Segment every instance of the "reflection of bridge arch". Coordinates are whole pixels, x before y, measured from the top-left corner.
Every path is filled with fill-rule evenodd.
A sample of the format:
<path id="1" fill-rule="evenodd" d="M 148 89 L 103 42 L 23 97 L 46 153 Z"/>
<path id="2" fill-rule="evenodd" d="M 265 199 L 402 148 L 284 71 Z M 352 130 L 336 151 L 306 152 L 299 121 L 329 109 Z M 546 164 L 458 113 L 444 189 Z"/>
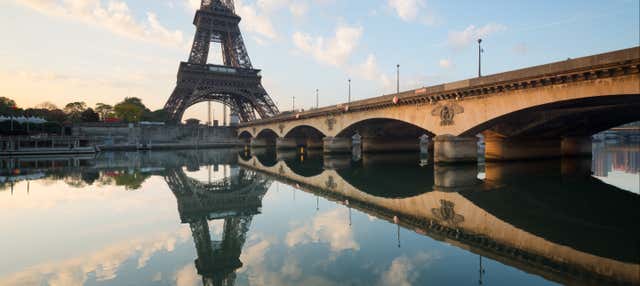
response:
<path id="1" fill-rule="evenodd" d="M 232 168 L 231 176 L 211 183 L 204 183 L 187 176 L 180 167 L 165 171 L 165 180 L 176 197 L 181 221 L 190 225 L 198 256 L 195 262 L 198 273 L 202 276 L 204 285 L 235 285 L 235 271 L 242 266 L 240 256 L 253 216 L 260 213 L 263 197 L 270 185 L 270 181 L 253 171 L 237 168 Z M 209 229 L 208 220 L 220 219 L 224 220 L 223 232 L 221 241 L 212 241 Z"/>
<path id="2" fill-rule="evenodd" d="M 636 247 L 631 244 L 638 232 L 632 229 L 634 218 L 624 218 L 623 225 L 603 223 L 604 218 L 596 221 L 595 225 L 591 224 L 587 213 L 592 211 L 582 209 L 576 215 L 570 210 L 539 217 L 528 215 L 536 221 L 522 223 L 522 217 L 512 216 L 503 210 L 510 208 L 494 196 L 509 195 L 507 191 L 493 190 L 489 192 L 481 191 L 469 191 L 465 188 L 456 187 L 451 181 L 456 175 L 473 176 L 478 174 L 463 169 L 461 175 L 452 169 L 445 171 L 435 169 L 435 184 L 434 191 L 403 198 L 385 198 L 366 193 L 345 182 L 335 170 L 327 170 L 319 176 L 307 178 L 294 174 L 282 161 L 273 167 L 261 166 L 254 158 L 248 161 L 239 159 L 239 165 L 269 174 L 304 191 L 312 193 L 340 203 L 349 202 L 348 206 L 391 222 L 397 221 L 403 227 L 510 265 L 561 283 L 579 282 L 583 284 L 635 284 L 640 282 L 640 265 L 637 257 L 633 258 L 634 249 L 610 246 L 610 240 L 620 241 L 620 235 L 628 236 L 621 245 Z M 501 176 L 512 171 L 513 167 L 509 165 L 488 165 L 486 184 L 499 186 L 510 182 L 512 176 Z M 638 198 L 612 187 L 605 188 L 609 194 L 619 202 L 637 203 Z M 608 249 L 601 249 L 602 244 L 583 242 L 587 238 L 575 236 L 586 233 L 585 228 L 593 234 L 611 239 L 603 242 L 609 244 Z M 567 227 L 560 233 L 551 233 L 540 227 L 531 227 L 555 221 L 560 217 L 565 217 L 555 225 Z M 508 202 L 515 207 L 533 208 L 531 203 L 522 203 L 512 197 Z M 548 196 L 542 201 L 531 200 L 534 204 L 551 203 L 553 196 Z M 593 187 L 601 191 L 604 184 Z M 471 180 L 461 179 L 463 183 Z M 565 232 L 576 233 L 571 236 Z M 526 179 L 523 184 L 530 184 Z"/>

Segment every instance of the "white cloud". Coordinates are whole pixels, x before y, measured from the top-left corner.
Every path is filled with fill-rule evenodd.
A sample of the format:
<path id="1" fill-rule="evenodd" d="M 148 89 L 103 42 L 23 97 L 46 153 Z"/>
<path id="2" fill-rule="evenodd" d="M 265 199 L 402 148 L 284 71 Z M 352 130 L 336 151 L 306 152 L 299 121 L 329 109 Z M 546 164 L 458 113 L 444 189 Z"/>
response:
<path id="1" fill-rule="evenodd" d="M 453 67 L 453 66 L 452 62 L 448 59 L 442 59 L 440 60 L 439 61 L 439 65 L 441 68 L 448 69 Z"/>
<path id="2" fill-rule="evenodd" d="M 358 45 L 363 32 L 363 27 L 341 25 L 336 28 L 335 35 L 330 38 L 325 38 L 321 36 L 315 37 L 305 33 L 299 32 L 295 32 L 292 37 L 294 45 L 301 51 L 310 55 L 319 62 L 324 64 L 336 66 L 342 66 L 347 61 Z"/>
<path id="3" fill-rule="evenodd" d="M 426 6 L 424 0 L 388 0 L 388 5 L 395 10 L 395 11 L 400 18 L 406 21 L 412 21 L 416 19 L 421 9 L 422 9 Z"/>
<path id="4" fill-rule="evenodd" d="M 393 85 L 392 81 L 388 75 L 381 71 L 377 62 L 376 56 L 370 53 L 364 62 L 356 66 L 351 68 L 349 72 L 354 75 L 362 78 L 368 80 L 375 81 L 379 83 L 386 89 L 390 89 Z"/>
<path id="5" fill-rule="evenodd" d="M 458 48 L 462 48 L 466 46 L 480 38 L 484 38 L 491 34 L 498 32 L 503 31 L 507 29 L 507 27 L 503 25 L 494 23 L 490 23 L 481 27 L 477 27 L 473 25 L 469 25 L 467 28 L 462 31 L 450 31 L 448 37 L 448 43 L 451 47 Z"/>
<path id="6" fill-rule="evenodd" d="M 121 1 L 111 0 L 105 5 L 100 0 L 73 0 L 59 1 L 37 0 L 14 0 L 19 3 L 35 10 L 41 13 L 53 16 L 62 17 L 101 27 L 117 35 L 133 39 L 157 43 L 164 45 L 182 47 L 183 45 L 183 33 L 178 30 L 171 30 L 162 25 L 155 14 L 151 12 L 147 12 L 145 21 L 137 21 L 134 17 L 127 4 Z"/>
<path id="7" fill-rule="evenodd" d="M 425 0 L 388 0 L 388 4 L 401 19 L 408 22 L 418 21 L 428 25 L 433 25 L 438 22 L 438 18 L 436 14 L 428 8 Z"/>
<path id="8" fill-rule="evenodd" d="M 294 2 L 292 2 L 289 6 L 289 10 L 293 16 L 297 17 L 301 17 L 305 15 L 306 14 L 308 10 L 308 6 L 306 2 L 298 1 Z"/>
<path id="9" fill-rule="evenodd" d="M 236 0 L 235 6 L 237 14 L 242 17 L 241 25 L 244 30 L 251 33 L 254 33 L 264 38 L 271 40 L 276 39 L 278 35 L 272 22 L 269 13 L 264 11 L 264 6 L 257 6 L 249 4 L 246 4 L 242 1 Z M 257 7 L 263 7 L 260 9 Z"/>

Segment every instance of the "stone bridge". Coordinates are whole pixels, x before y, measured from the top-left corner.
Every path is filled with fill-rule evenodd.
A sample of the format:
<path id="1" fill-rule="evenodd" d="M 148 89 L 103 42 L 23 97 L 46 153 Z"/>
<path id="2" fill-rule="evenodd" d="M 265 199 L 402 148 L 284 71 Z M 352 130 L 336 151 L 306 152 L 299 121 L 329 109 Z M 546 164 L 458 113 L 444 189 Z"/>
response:
<path id="1" fill-rule="evenodd" d="M 431 143 L 435 145 L 435 162 L 475 161 L 477 157 L 477 134 L 484 135 L 486 146 L 486 160 L 512 160 L 516 159 L 590 154 L 590 135 L 626 123 L 640 120 L 640 47 L 626 49 L 507 72 L 449 83 L 358 101 L 301 112 L 288 112 L 274 117 L 241 124 L 238 131 L 239 136 L 252 146 L 275 146 L 279 149 L 302 147 L 323 148 L 326 153 L 350 152 L 352 148 L 352 136 L 360 135 L 362 152 L 419 150 L 420 139 L 432 138 Z"/>
<path id="2" fill-rule="evenodd" d="M 414 184 L 413 188 L 423 188 L 417 193 L 409 190 L 385 196 L 357 187 L 357 179 L 347 179 L 340 166 L 348 163 L 351 159 L 329 159 L 325 156 L 323 171 L 304 174 L 292 166 L 292 160 L 282 160 L 265 164 L 257 157 L 238 157 L 238 164 L 245 168 L 262 172 L 296 188 L 325 198 L 416 232 L 543 277 L 564 284 L 596 285 L 611 284 L 640 284 L 640 263 L 635 253 L 639 250 L 627 248 L 637 239 L 637 232 L 628 233 L 635 223 L 633 218 L 618 220 L 619 211 L 613 211 L 608 218 L 591 217 L 593 208 L 572 208 L 564 214 L 567 204 L 579 205 L 602 195 L 605 190 L 608 195 L 606 205 L 614 201 L 630 207 L 639 200 L 637 196 L 599 182 L 589 176 L 589 160 L 563 160 L 563 166 L 551 172 L 562 170 L 563 179 L 584 181 L 581 194 L 588 198 L 563 197 L 556 183 L 548 183 L 550 201 L 537 189 L 542 183 L 521 194 L 511 195 L 525 188 L 532 188 L 525 180 L 513 180 L 514 176 L 531 174 L 530 168 L 540 169 L 541 166 L 495 163 L 487 164 L 485 181 L 477 179 L 476 165 L 448 166 L 435 166 L 432 185 L 418 186 Z M 586 238 L 597 234 L 606 246 Z M 612 247 L 608 239 L 619 242 L 620 247 Z M 426 169 L 420 169 L 423 177 L 430 177 Z M 399 178 L 388 175 L 387 180 L 397 182 Z M 555 176 L 547 172 L 540 172 L 546 178 Z M 518 212 L 503 211 L 510 208 L 522 209 Z M 530 202 L 521 198 L 531 196 L 536 197 Z M 364 158 L 364 164 L 372 160 Z M 616 207 L 625 207 L 614 202 Z"/>

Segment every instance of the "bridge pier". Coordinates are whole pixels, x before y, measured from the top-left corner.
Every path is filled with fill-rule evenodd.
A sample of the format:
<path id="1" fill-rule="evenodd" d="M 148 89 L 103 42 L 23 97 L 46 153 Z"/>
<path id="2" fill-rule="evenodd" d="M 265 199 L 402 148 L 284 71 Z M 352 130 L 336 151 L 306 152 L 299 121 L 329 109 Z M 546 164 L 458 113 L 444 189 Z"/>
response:
<path id="1" fill-rule="evenodd" d="M 273 142 L 270 141 L 264 138 L 251 138 L 251 142 L 249 145 L 252 147 L 266 147 L 273 146 Z"/>
<path id="2" fill-rule="evenodd" d="M 462 137 L 450 135 L 441 135 L 435 137 L 434 150 L 434 163 L 466 163 L 477 162 L 477 137 Z"/>
<path id="3" fill-rule="evenodd" d="M 485 161 L 503 161 L 527 159 L 531 159 L 552 158 L 560 156 L 560 143 L 558 139 L 550 138 L 507 138 L 496 136 L 489 136 L 485 138 Z"/>
<path id="4" fill-rule="evenodd" d="M 352 143 L 351 138 L 329 137 L 325 137 L 323 140 L 323 145 L 324 153 L 351 153 L 352 151 L 351 147 Z"/>
<path id="5" fill-rule="evenodd" d="M 276 138 L 276 149 L 280 150 L 285 149 L 295 149 L 297 146 L 297 142 L 295 138 L 285 138 L 280 137 Z"/>
<path id="6" fill-rule="evenodd" d="M 434 182 L 435 188 L 439 191 L 462 191 L 474 187 L 482 182 L 477 178 L 478 174 L 478 166 L 475 164 L 466 164 L 462 165 L 434 165 Z"/>
<path id="7" fill-rule="evenodd" d="M 394 138 L 372 137 L 362 137 L 362 151 L 366 153 L 386 152 L 420 151 L 420 143 L 419 139 L 415 138 Z"/>
<path id="8" fill-rule="evenodd" d="M 560 150 L 561 148 L 561 155 L 569 157 L 572 156 L 592 156 L 592 138 L 589 136 L 584 136 L 582 137 L 566 137 L 562 138 L 561 145 Z"/>

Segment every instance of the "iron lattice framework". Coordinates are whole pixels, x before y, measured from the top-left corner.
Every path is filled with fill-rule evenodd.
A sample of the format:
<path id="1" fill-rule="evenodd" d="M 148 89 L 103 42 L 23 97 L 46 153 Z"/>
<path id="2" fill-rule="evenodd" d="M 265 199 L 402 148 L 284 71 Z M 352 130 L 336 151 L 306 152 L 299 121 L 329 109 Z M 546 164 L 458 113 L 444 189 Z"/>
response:
<path id="1" fill-rule="evenodd" d="M 242 123 L 256 119 L 256 113 L 263 119 L 277 114 L 278 110 L 262 85 L 260 71 L 253 68 L 244 43 L 239 27 L 241 19 L 235 12 L 233 0 L 202 0 L 200 9 L 196 13 L 194 20 L 196 31 L 188 62 L 181 62 L 178 73 L 177 85 L 165 106 L 165 110 L 169 113 L 170 119 L 175 122 L 179 122 L 187 108 L 200 102 L 211 101 L 219 102 L 231 108 L 231 114 L 237 115 Z M 223 65 L 215 65 L 207 63 L 211 41 L 221 44 Z"/>

